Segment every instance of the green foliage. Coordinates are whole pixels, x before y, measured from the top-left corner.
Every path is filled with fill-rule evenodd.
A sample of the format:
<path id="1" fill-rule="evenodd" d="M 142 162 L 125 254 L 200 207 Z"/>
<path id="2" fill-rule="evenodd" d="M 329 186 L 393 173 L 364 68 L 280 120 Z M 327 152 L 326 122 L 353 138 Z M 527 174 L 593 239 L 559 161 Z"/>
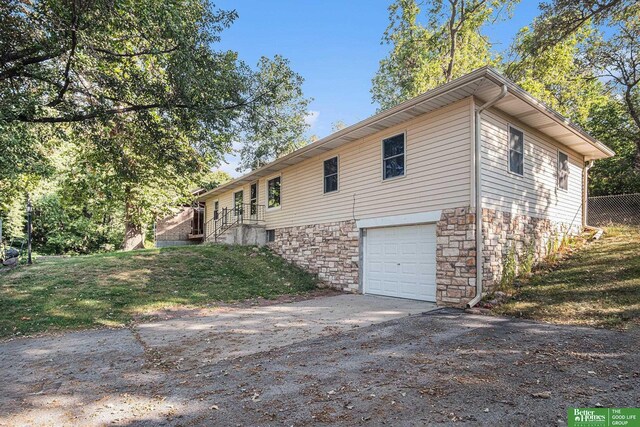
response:
<path id="1" fill-rule="evenodd" d="M 591 36 L 593 32 L 592 28 L 585 26 L 553 46 L 535 54 L 535 49 L 538 35 L 527 26 L 518 33 L 511 53 L 516 58 L 508 64 L 505 71 L 510 78 L 523 88 L 552 108 L 579 124 L 585 125 L 593 109 L 604 105 L 608 100 L 603 83 L 596 78 L 596 69 L 585 64 L 581 57 L 585 48 L 592 40 Z"/>
<path id="2" fill-rule="evenodd" d="M 510 245 L 507 251 L 506 255 L 503 259 L 503 265 L 500 283 L 499 284 L 499 290 L 506 291 L 510 289 L 518 273 L 517 269 L 518 267 L 517 255 L 515 245 Z"/>
<path id="3" fill-rule="evenodd" d="M 624 105 L 619 101 L 614 100 L 596 109 L 592 114 L 589 120 L 588 127 L 592 135 L 604 142 L 617 153 L 614 157 L 597 161 L 590 170 L 589 194 L 594 196 L 640 192 L 640 172 L 634 168 L 634 161 L 637 151 L 636 140 L 640 139 L 640 133 L 636 128 L 630 116 L 626 113 Z"/>
<path id="4" fill-rule="evenodd" d="M 585 1 L 571 0 L 550 0 L 540 3 L 541 15 L 536 21 L 535 30 L 536 36 L 532 46 L 532 54 L 536 55 L 561 43 L 586 25 L 606 25 L 613 19 L 620 19 L 629 13 L 629 9 L 636 5 L 637 0 L 589 0 Z"/>
<path id="5" fill-rule="evenodd" d="M 600 71 L 600 77 L 606 79 L 608 88 L 625 108 L 625 115 L 629 116 L 633 129 L 630 136 L 636 146 L 633 161 L 633 167 L 636 177 L 640 174 L 640 63 L 637 59 L 640 55 L 640 3 L 625 9 L 624 13 L 616 17 L 609 29 L 614 33 L 608 36 L 604 35 L 589 46 L 586 53 L 587 62 L 592 66 Z"/>
<path id="6" fill-rule="evenodd" d="M 76 230 L 54 236 L 50 249 L 84 251 L 95 246 L 79 239 L 93 228 L 84 218 L 123 217 L 125 248 L 141 245 L 144 227 L 190 197 L 190 193 L 232 148 L 232 142 L 245 135 L 251 138 L 248 147 L 258 146 L 257 161 L 266 161 L 292 149 L 304 130 L 307 101 L 301 95 L 302 78 L 293 72 L 284 58 L 262 59 L 257 71 L 238 60 L 236 52 L 215 49 L 221 32 L 237 18 L 235 11 L 215 10 L 207 0 L 164 1 L 158 0 L 89 0 L 81 2 L 0 0 L 0 143 L 0 217 L 9 219 L 14 202 L 36 188 L 55 170 L 51 198 L 66 221 L 77 221 Z M 49 161 L 56 156 L 65 159 L 53 168 Z M 62 139 L 70 144 L 56 152 Z"/>
<path id="7" fill-rule="evenodd" d="M 305 99 L 302 92 L 302 86 L 304 79 L 290 69 L 288 61 L 278 55 L 272 60 L 264 57 L 259 61 L 254 91 L 258 93 L 267 92 L 271 93 L 271 103 L 250 110 L 245 118 L 246 124 L 242 137 L 246 140 L 240 152 L 240 164 L 237 171 L 256 169 L 307 144 L 304 136 L 309 127 L 305 120 L 308 114 L 307 108 L 311 99 Z M 274 86 L 274 81 L 279 83 Z"/>
<path id="8" fill-rule="evenodd" d="M 381 109 L 386 109 L 469 72 L 484 65 L 495 65 L 498 60 L 491 52 L 491 44 L 487 37 L 481 34 L 482 28 L 490 21 L 500 19 L 504 12 L 509 11 L 515 2 L 511 0 L 474 0 L 463 2 L 453 2 L 441 0 L 431 0 L 424 2 L 413 0 L 396 0 L 389 7 L 389 15 L 390 23 L 383 36 L 383 43 L 391 45 L 391 51 L 387 57 L 380 61 L 379 69 L 372 82 L 373 86 L 371 90 L 373 101 L 379 103 Z"/>
<path id="9" fill-rule="evenodd" d="M 534 266 L 536 254 L 535 251 L 535 241 L 531 240 L 531 241 L 525 244 L 525 251 L 521 257 L 520 266 L 517 272 L 521 275 L 525 275 L 530 274 Z"/>
<path id="10" fill-rule="evenodd" d="M 495 314 L 523 317 L 548 322 L 589 326 L 625 328 L 635 326 L 640 318 L 640 229 L 631 227 L 608 228 L 601 239 L 588 244 L 564 259 L 551 270 L 545 269 L 538 271 L 519 288 L 515 297 L 494 309 Z"/>
<path id="11" fill-rule="evenodd" d="M 199 180 L 199 187 L 204 189 L 208 191 L 213 189 L 227 182 L 232 180 L 232 177 L 227 173 L 221 170 L 217 170 L 206 174 Z"/>
<path id="12" fill-rule="evenodd" d="M 68 253 L 79 254 L 112 250 L 120 246 L 122 241 L 122 219 L 106 214 L 101 217 L 97 217 L 85 207 L 72 204 L 65 204 L 58 192 L 44 195 L 34 200 L 33 223 L 33 245 L 38 252 L 46 254 L 64 254 Z"/>

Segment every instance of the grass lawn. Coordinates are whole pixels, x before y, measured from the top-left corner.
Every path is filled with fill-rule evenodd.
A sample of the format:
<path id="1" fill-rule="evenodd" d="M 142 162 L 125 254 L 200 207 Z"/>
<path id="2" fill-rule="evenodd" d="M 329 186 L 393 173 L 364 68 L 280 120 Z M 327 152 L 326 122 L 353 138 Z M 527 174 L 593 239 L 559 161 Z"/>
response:
<path id="1" fill-rule="evenodd" d="M 550 271 L 541 269 L 532 275 L 508 302 L 493 309 L 494 314 L 509 315 L 556 323 L 615 328 L 626 328 L 640 323 L 640 228 L 622 227 L 612 227 L 606 229 L 602 238 L 579 249 Z"/>
<path id="2" fill-rule="evenodd" d="M 45 331 L 98 326 L 122 326 L 134 317 L 160 309 L 174 307 L 194 307 L 215 302 L 228 302 L 257 297 L 273 298 L 286 294 L 300 294 L 316 289 L 316 278 L 263 249 L 256 252 L 250 247 L 211 245 L 167 248 L 53 259 L 18 268 L 9 272 L 0 273 L 0 337 Z"/>

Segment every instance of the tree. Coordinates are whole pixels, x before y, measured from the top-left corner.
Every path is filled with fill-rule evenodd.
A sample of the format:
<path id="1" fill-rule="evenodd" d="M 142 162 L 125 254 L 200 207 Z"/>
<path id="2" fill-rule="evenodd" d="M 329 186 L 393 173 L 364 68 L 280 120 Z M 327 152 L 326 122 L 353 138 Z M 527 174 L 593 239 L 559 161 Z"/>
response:
<path id="1" fill-rule="evenodd" d="M 244 140 L 240 154 L 241 158 L 238 171 L 243 171 L 260 167 L 307 144 L 305 133 L 310 126 L 304 121 L 308 114 L 307 107 L 311 100 L 304 98 L 302 91 L 303 78 L 290 69 L 288 61 L 277 55 L 273 60 L 263 57 L 259 63 L 253 90 L 256 94 L 262 92 L 271 85 L 275 78 L 282 83 L 272 92 L 271 102 L 250 110 L 245 115 L 241 124 L 242 128 L 239 133 Z"/>
<path id="2" fill-rule="evenodd" d="M 534 55 L 547 49 L 552 48 L 561 43 L 585 26 L 606 24 L 608 20 L 618 18 L 628 13 L 628 9 L 634 6 L 638 2 L 635 0 L 552 0 L 540 4 L 541 14 L 537 20 L 534 29 L 535 36 L 532 40 L 530 53 Z"/>
<path id="3" fill-rule="evenodd" d="M 615 32 L 608 38 L 603 38 L 592 44 L 587 53 L 587 59 L 589 63 L 600 71 L 600 77 L 606 79 L 607 85 L 614 94 L 619 98 L 634 126 L 633 131 L 630 132 L 635 143 L 635 150 L 633 164 L 636 173 L 640 173 L 640 4 L 628 9 L 627 13 L 615 25 Z"/>
<path id="4" fill-rule="evenodd" d="M 585 26 L 563 40 L 545 50 L 536 52 L 537 34 L 528 27 L 520 30 L 511 49 L 512 60 L 505 65 L 505 74 L 520 86 L 552 108 L 579 124 L 585 125 L 592 110 L 607 103 L 609 98 L 603 83 L 598 79 L 595 68 L 584 62 L 584 50 L 593 39 L 593 27 Z M 539 23 L 536 19 L 533 28 Z"/>
<path id="5" fill-rule="evenodd" d="M 200 179 L 199 183 L 199 187 L 204 189 L 208 191 L 218 187 L 232 180 L 232 177 L 228 173 L 221 170 L 217 170 L 208 173 Z"/>
<path id="6" fill-rule="evenodd" d="M 619 99 L 612 99 L 606 104 L 595 108 L 590 117 L 587 125 L 590 133 L 595 137 L 604 142 L 617 153 L 614 157 L 598 160 L 590 170 L 589 189 L 589 194 L 594 196 L 629 193 L 635 193 L 640 191 L 640 171 L 634 168 L 634 161 L 636 157 L 637 149 L 636 142 L 639 136 L 637 126 L 626 111 L 625 105 Z"/>
<path id="7" fill-rule="evenodd" d="M 3 121 L 34 123 L 68 123 L 138 111 L 157 110 L 195 110 L 203 114 L 222 113 L 242 107 L 252 100 L 244 96 L 246 69 L 238 65 L 234 52 L 215 52 L 209 46 L 219 39 L 219 33 L 236 18 L 235 12 L 211 11 L 211 5 L 205 0 L 187 0 L 180 2 L 109 0 L 64 0 L 40 1 L 0 0 L 3 4 L 0 29 L 0 109 Z"/>
<path id="8" fill-rule="evenodd" d="M 1 163 L 26 153 L 33 153 L 34 139 L 29 136 L 41 128 L 60 133 L 76 147 L 68 162 L 76 172 L 70 175 L 67 197 L 80 202 L 104 206 L 122 213 L 126 228 L 124 248 L 138 247 L 142 241 L 144 225 L 189 192 L 197 180 L 218 163 L 241 133 L 259 130 L 264 139 L 270 130 L 285 134 L 287 124 L 277 121 L 297 107 L 290 101 L 300 96 L 299 77 L 289 69 L 284 59 L 262 60 L 258 73 L 238 59 L 235 52 L 214 50 L 222 31 L 236 19 L 236 13 L 212 9 L 208 0 L 185 0 L 177 3 L 154 0 L 58 0 L 42 1 L 0 0 L 0 128 L 17 137 L 12 149 L 3 151 Z M 97 202 L 82 195 L 98 194 L 105 199 Z M 5 188 L 8 179 L 1 176 L 0 188 Z"/>
<path id="9" fill-rule="evenodd" d="M 634 1 L 618 0 L 589 1 L 554 0 L 541 5 L 542 13 L 534 22 L 531 29 L 525 28 L 519 34 L 514 47 L 516 59 L 504 66 L 507 74 L 526 89 L 549 105 L 578 123 L 617 152 L 614 158 L 598 161 L 592 169 L 590 187 L 593 194 L 598 195 L 640 191 L 640 133 L 638 85 L 639 70 L 637 60 L 639 52 L 638 21 L 640 7 Z"/>
<path id="10" fill-rule="evenodd" d="M 387 57 L 380 61 L 379 69 L 373 80 L 372 95 L 373 101 L 379 103 L 381 109 L 387 109 L 403 101 L 411 98 L 482 66 L 497 63 L 497 59 L 492 55 L 490 41 L 480 32 L 484 25 L 493 20 L 500 19 L 504 12 L 509 10 L 514 2 L 510 0 L 429 0 L 424 3 L 426 25 L 421 22 L 421 3 L 416 0 L 396 0 L 389 8 L 390 23 L 383 36 L 382 43 L 391 45 L 391 51 Z"/>

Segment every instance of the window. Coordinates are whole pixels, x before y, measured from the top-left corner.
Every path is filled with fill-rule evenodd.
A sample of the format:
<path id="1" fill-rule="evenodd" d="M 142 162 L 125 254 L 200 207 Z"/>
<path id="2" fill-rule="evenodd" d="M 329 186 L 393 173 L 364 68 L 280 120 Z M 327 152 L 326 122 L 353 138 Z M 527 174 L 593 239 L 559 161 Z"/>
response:
<path id="1" fill-rule="evenodd" d="M 324 193 L 328 193 L 333 192 L 338 190 L 338 157 L 334 157 L 324 161 Z"/>
<path id="2" fill-rule="evenodd" d="M 274 242 L 275 240 L 275 230 L 271 229 L 273 230 L 266 230 L 266 239 L 268 243 L 270 242 Z"/>
<path id="3" fill-rule="evenodd" d="M 565 190 L 568 190 L 569 172 L 569 160 L 568 155 L 562 152 L 558 151 L 557 175 L 558 183 L 558 188 Z"/>
<path id="4" fill-rule="evenodd" d="M 234 194 L 234 211 L 236 216 L 240 216 L 242 215 L 243 205 L 243 191 L 239 191 L 235 193 Z"/>
<path id="5" fill-rule="evenodd" d="M 218 220 L 219 216 L 219 201 L 216 200 L 214 203 L 214 207 L 213 216 L 214 220 Z"/>
<path id="6" fill-rule="evenodd" d="M 267 207 L 270 208 L 275 208 L 280 207 L 281 201 L 281 177 L 275 177 L 275 178 L 268 180 L 267 189 L 268 202 Z"/>
<path id="7" fill-rule="evenodd" d="M 509 170 L 514 173 L 519 175 L 523 175 L 524 163 L 524 137 L 523 132 L 510 126 L 509 127 Z"/>
<path id="8" fill-rule="evenodd" d="M 251 184 L 250 189 L 250 203 L 251 215 L 256 215 L 257 213 L 258 197 L 258 182 Z"/>
<path id="9" fill-rule="evenodd" d="M 402 176 L 405 174 L 405 138 L 404 134 L 400 134 L 383 140 L 383 179 L 387 179 Z"/>

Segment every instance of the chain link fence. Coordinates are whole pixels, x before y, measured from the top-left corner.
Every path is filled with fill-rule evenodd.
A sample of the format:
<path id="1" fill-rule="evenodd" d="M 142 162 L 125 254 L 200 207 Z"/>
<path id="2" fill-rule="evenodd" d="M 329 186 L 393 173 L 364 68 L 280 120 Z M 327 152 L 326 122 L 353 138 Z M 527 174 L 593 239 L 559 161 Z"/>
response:
<path id="1" fill-rule="evenodd" d="M 587 224 L 591 226 L 604 226 L 612 224 L 640 225 L 640 192 L 633 194 L 627 194 L 589 197 L 587 209 Z"/>

